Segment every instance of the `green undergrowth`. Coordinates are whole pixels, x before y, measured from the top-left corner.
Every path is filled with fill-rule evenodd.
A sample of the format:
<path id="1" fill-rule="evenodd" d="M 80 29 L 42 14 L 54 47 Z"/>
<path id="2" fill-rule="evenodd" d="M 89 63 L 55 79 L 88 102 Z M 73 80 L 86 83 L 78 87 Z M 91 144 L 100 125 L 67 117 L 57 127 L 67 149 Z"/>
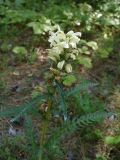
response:
<path id="1" fill-rule="evenodd" d="M 119 124 L 119 106 L 120 104 L 119 99 L 120 53 L 120 6 L 119 0 L 83 0 L 79 1 L 53 0 L 27 0 L 10 0 L 4 1 L 0 0 L 0 5 L 0 91 L 0 126 L 0 160 L 61 160 L 65 159 L 70 160 L 74 159 L 79 160 L 79 157 L 84 160 L 119 160 L 120 137 Z M 29 101 L 21 105 L 15 105 L 13 100 L 13 104 L 4 106 L 7 102 L 8 98 L 12 100 L 12 96 L 19 101 L 19 96 L 23 97 L 27 95 L 23 92 L 16 94 L 16 90 L 12 93 L 8 80 L 9 76 L 3 74 L 9 69 L 14 70 L 18 67 L 23 65 L 27 65 L 31 67 L 36 63 L 42 66 L 43 62 L 39 61 L 39 56 L 47 57 L 45 49 L 49 48 L 48 39 L 50 33 L 54 28 L 59 26 L 66 33 L 72 30 L 76 32 L 82 32 L 82 39 L 80 36 L 80 42 L 79 46 L 81 50 L 82 56 L 78 59 L 80 66 L 75 70 L 75 74 L 68 75 L 74 69 L 75 65 L 70 62 L 76 58 L 73 51 L 71 61 L 64 60 L 64 55 L 60 56 L 52 55 L 55 62 L 49 63 L 47 69 L 51 65 L 52 66 L 49 71 L 42 74 L 41 76 L 44 77 L 44 85 L 40 83 L 33 85 L 34 74 L 29 82 L 33 91 L 30 90 Z M 22 133 L 14 136 L 9 135 L 8 131 L 11 126 L 18 131 L 22 129 Z M 3 132 L 2 120 L 5 121 L 5 126 L 7 126 L 7 133 Z M 66 54 L 68 48 L 64 48 Z M 18 77 L 17 82 L 22 77 Z M 53 68 L 57 65 L 57 69 Z M 81 78 L 83 74 L 85 78 Z M 61 73 L 63 68 L 64 72 Z"/>

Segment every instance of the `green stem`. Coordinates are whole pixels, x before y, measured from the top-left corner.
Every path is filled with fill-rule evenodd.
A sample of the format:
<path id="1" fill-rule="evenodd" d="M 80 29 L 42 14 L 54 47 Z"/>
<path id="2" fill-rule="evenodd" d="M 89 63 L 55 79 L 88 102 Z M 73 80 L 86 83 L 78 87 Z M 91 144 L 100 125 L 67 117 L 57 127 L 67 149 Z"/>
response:
<path id="1" fill-rule="evenodd" d="M 51 109 L 52 105 L 52 101 L 49 97 L 48 104 L 48 109 L 47 110 L 45 119 L 42 124 L 42 129 L 40 137 L 40 149 L 39 160 L 42 160 L 43 154 L 44 145 L 46 142 L 46 135 L 48 128 L 49 123 L 51 116 Z"/>

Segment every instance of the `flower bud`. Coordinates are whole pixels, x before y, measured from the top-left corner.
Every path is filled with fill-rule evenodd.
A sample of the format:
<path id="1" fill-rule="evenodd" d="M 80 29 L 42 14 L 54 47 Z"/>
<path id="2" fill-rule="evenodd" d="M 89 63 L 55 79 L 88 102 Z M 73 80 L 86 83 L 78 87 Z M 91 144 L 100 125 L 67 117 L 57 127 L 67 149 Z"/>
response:
<path id="1" fill-rule="evenodd" d="M 65 69 L 67 73 L 71 73 L 72 71 L 72 65 L 71 64 L 67 64 L 65 67 Z"/>
<path id="2" fill-rule="evenodd" d="M 57 68 L 61 70 L 62 70 L 62 69 L 64 65 L 65 61 L 63 61 L 65 60 L 61 61 L 57 64 Z"/>

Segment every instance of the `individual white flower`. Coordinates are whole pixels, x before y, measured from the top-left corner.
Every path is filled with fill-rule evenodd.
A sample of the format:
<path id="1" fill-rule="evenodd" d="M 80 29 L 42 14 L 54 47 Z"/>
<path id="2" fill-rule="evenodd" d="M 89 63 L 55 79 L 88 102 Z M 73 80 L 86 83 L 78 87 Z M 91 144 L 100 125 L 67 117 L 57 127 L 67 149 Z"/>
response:
<path id="1" fill-rule="evenodd" d="M 76 32 L 75 35 L 79 37 L 81 37 L 82 33 L 81 35 L 81 32 Z"/>
<path id="2" fill-rule="evenodd" d="M 76 43 L 72 42 L 68 43 L 70 44 L 72 48 L 76 48 L 77 47 Z"/>
<path id="3" fill-rule="evenodd" d="M 105 38 L 103 39 L 107 39 L 108 37 L 107 33 L 104 33 L 103 37 Z"/>
<path id="4" fill-rule="evenodd" d="M 81 37 L 81 33 L 79 32 L 74 33 L 73 31 L 69 31 L 66 35 L 69 39 L 69 44 L 70 44 L 72 48 L 76 48 L 78 43 L 80 40 L 79 36 L 80 37 Z"/>
<path id="5" fill-rule="evenodd" d="M 52 47 L 58 45 L 60 45 L 58 44 L 66 40 L 66 36 L 64 32 L 59 30 L 60 31 L 54 32 L 56 33 L 52 32 L 49 34 L 51 34 L 49 40 L 48 40 L 50 43 L 51 48 Z"/>
<path id="6" fill-rule="evenodd" d="M 74 61 L 76 58 L 76 56 L 72 53 L 71 52 L 70 56 Z"/>
<path id="7" fill-rule="evenodd" d="M 69 48 L 69 44 L 66 42 L 60 42 L 60 45 L 64 48 Z"/>
<path id="8" fill-rule="evenodd" d="M 63 47 L 60 45 L 57 46 L 52 48 L 50 52 L 52 52 L 58 55 L 60 55 L 63 51 Z"/>
<path id="9" fill-rule="evenodd" d="M 77 56 L 79 55 L 79 50 L 77 49 L 75 49 L 71 52 Z"/>
<path id="10" fill-rule="evenodd" d="M 62 70 L 63 67 L 65 63 L 65 60 L 62 60 L 64 61 L 60 61 L 57 65 L 57 68 L 61 70 Z"/>
<path id="11" fill-rule="evenodd" d="M 97 16 L 97 18 L 100 18 L 102 15 L 102 13 L 98 13 Z"/>
<path id="12" fill-rule="evenodd" d="M 75 24 L 78 26 L 80 26 L 81 23 L 79 21 L 75 21 Z"/>
<path id="13" fill-rule="evenodd" d="M 69 45 L 70 44 L 72 48 L 77 48 L 77 44 L 79 43 L 80 39 L 77 37 L 71 37 L 69 41 Z"/>
<path id="14" fill-rule="evenodd" d="M 51 47 L 56 45 L 56 33 L 52 32 L 51 31 L 51 35 L 48 40 L 50 43 L 50 45 Z"/>
<path id="15" fill-rule="evenodd" d="M 62 40 L 64 40 L 62 41 L 66 40 L 66 36 L 64 32 L 62 31 L 58 31 L 57 30 L 56 35 L 59 40 L 58 42 Z"/>
<path id="16" fill-rule="evenodd" d="M 71 64 L 67 64 L 65 67 L 65 69 L 67 73 L 71 73 L 72 71 L 72 65 Z"/>
<path id="17" fill-rule="evenodd" d="M 72 37 L 77 36 L 81 37 L 81 32 L 75 32 L 71 30 L 72 31 L 70 31 L 65 35 Z"/>
<path id="18" fill-rule="evenodd" d="M 68 32 L 67 35 L 71 35 L 70 36 L 74 34 L 74 30 L 73 32 L 72 30 Z"/>
<path id="19" fill-rule="evenodd" d="M 95 12 L 93 15 L 93 18 L 100 18 L 102 15 L 103 14 L 99 12 Z"/>

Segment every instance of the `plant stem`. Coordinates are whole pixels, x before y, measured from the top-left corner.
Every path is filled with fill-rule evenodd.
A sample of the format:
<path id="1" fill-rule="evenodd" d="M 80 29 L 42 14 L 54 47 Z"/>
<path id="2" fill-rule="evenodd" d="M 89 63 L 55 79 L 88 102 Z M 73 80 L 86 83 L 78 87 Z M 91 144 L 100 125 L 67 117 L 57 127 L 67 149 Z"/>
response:
<path id="1" fill-rule="evenodd" d="M 51 116 L 51 109 L 52 105 L 52 101 L 49 97 L 48 102 L 48 108 L 46 112 L 46 116 L 45 119 L 42 124 L 42 130 L 40 136 L 40 149 L 39 160 L 42 160 L 43 154 L 44 145 L 46 141 L 46 135 L 48 128 L 49 123 Z"/>

